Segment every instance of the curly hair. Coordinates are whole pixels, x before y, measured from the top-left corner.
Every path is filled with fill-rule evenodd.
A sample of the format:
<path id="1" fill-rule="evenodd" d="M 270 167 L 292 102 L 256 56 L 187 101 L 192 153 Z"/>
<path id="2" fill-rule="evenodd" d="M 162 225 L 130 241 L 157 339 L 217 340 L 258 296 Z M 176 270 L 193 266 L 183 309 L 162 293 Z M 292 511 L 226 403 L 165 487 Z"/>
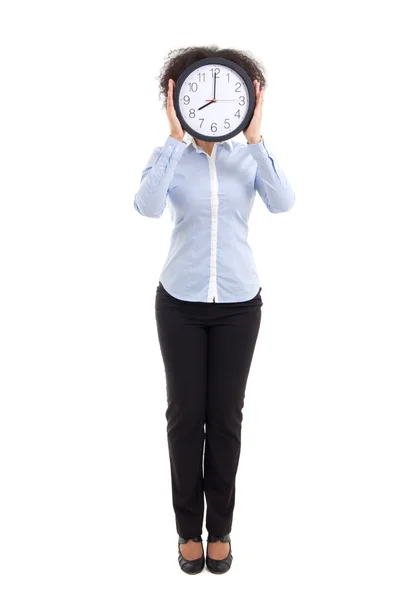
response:
<path id="1" fill-rule="evenodd" d="M 260 83 L 260 89 L 264 89 L 267 85 L 266 80 L 265 69 L 261 62 L 258 60 L 249 52 L 226 48 L 221 49 L 216 45 L 209 45 L 175 49 L 170 51 L 157 79 L 159 79 L 159 97 L 163 96 L 163 104 L 162 108 L 166 108 L 168 91 L 168 85 L 169 79 L 173 79 L 175 83 L 183 71 L 193 63 L 204 58 L 215 57 L 225 58 L 234 62 L 244 69 L 252 81 L 256 78 Z"/>

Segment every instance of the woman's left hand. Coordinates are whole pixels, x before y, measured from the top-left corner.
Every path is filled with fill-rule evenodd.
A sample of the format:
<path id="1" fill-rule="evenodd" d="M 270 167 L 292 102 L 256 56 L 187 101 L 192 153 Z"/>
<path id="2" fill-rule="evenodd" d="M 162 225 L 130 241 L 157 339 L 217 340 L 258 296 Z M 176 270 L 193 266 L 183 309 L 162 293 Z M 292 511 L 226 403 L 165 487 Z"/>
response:
<path id="1" fill-rule="evenodd" d="M 262 105 L 264 94 L 264 90 L 260 90 L 260 83 L 258 80 L 254 80 L 253 83 L 255 90 L 256 102 L 254 111 L 252 119 L 247 128 L 243 132 L 249 144 L 257 143 L 261 141 L 261 135 L 260 133 L 261 129 L 262 109 Z"/>

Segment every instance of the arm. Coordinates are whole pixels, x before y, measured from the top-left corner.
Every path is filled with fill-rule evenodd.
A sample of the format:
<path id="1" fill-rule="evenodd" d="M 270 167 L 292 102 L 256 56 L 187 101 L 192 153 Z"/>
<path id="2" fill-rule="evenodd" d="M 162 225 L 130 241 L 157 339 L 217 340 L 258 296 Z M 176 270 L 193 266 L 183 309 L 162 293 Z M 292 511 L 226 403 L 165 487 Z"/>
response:
<path id="1" fill-rule="evenodd" d="M 246 143 L 249 151 L 257 163 L 257 168 L 255 180 L 255 187 L 268 209 L 273 213 L 277 213 L 289 211 L 293 206 L 295 202 L 295 196 L 282 170 L 273 156 L 267 148 L 263 138 L 257 143 Z"/>
<path id="2" fill-rule="evenodd" d="M 185 142 L 176 139 L 169 135 L 163 147 L 157 147 L 153 152 L 142 174 L 139 188 L 134 198 L 133 208 L 140 214 L 151 218 L 159 218 L 165 209 L 168 189 L 171 181 L 173 177 L 176 165 L 187 145 Z"/>

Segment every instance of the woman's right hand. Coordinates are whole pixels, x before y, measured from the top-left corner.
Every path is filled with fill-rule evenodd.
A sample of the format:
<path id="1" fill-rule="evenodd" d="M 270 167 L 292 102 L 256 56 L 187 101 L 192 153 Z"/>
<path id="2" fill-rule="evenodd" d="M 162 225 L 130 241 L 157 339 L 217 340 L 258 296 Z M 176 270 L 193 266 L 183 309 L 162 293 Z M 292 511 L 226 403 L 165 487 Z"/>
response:
<path id="1" fill-rule="evenodd" d="M 184 133 L 185 133 L 176 114 L 173 102 L 173 91 L 175 86 L 175 82 L 171 79 L 169 79 L 168 91 L 167 102 L 167 116 L 169 121 L 170 129 L 170 136 L 180 141 L 183 141 Z"/>

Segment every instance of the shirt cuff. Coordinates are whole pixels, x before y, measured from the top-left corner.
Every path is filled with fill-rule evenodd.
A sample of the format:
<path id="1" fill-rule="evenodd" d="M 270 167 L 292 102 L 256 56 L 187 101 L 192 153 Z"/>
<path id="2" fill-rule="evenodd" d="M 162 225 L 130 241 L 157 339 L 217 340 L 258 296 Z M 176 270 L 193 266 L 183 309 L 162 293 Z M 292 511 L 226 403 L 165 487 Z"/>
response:
<path id="1" fill-rule="evenodd" d="M 263 137 L 262 137 L 261 141 L 255 144 L 249 144 L 248 142 L 248 148 L 252 155 L 255 159 L 260 158 L 264 158 L 264 159 L 268 157 L 274 160 L 273 155 L 268 149 Z"/>
<path id="2" fill-rule="evenodd" d="M 180 141 L 176 139 L 169 135 L 167 138 L 163 148 L 163 153 L 166 157 L 170 158 L 174 158 L 176 159 L 180 157 L 187 146 L 186 142 Z"/>
<path id="3" fill-rule="evenodd" d="M 260 134 L 261 139 L 260 142 L 259 142 L 255 144 L 250 144 L 248 141 L 247 144 L 248 145 L 250 146 L 251 145 L 255 146 L 259 144 L 263 141 L 263 136 Z"/>
<path id="4" fill-rule="evenodd" d="M 181 142 L 177 140 L 171 136 L 168 136 L 163 147 L 162 147 L 157 163 L 157 167 L 164 171 L 170 163 L 173 166 L 175 166 L 181 157 L 184 150 L 187 146 L 186 142 Z"/>

